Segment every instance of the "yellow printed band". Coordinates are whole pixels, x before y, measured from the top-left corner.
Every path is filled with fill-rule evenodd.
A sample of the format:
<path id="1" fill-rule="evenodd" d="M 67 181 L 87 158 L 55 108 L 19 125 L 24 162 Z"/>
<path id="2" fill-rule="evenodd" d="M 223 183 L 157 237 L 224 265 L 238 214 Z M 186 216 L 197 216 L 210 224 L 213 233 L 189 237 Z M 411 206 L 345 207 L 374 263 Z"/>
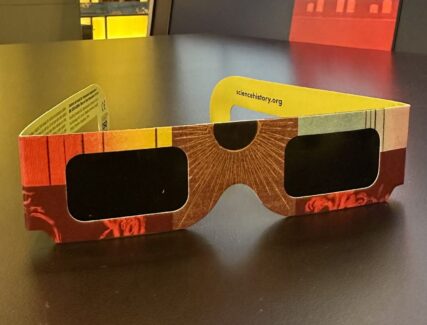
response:
<path id="1" fill-rule="evenodd" d="M 172 146 L 172 127 L 161 127 L 157 128 L 157 147 L 168 147 Z"/>

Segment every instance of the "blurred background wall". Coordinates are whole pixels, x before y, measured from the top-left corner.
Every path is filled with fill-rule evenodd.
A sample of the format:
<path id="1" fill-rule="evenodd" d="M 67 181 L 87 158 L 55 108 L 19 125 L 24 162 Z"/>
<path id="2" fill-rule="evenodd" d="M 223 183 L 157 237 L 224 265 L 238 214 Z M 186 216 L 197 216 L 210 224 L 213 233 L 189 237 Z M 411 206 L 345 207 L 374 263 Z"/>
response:
<path id="1" fill-rule="evenodd" d="M 13 43 L 66 40 L 72 40 L 81 39 L 80 15 L 79 0 L 0 0 L 0 43 Z"/>
<path id="2" fill-rule="evenodd" d="M 395 51 L 400 51 L 427 54 L 427 0 L 403 0 L 402 7 L 395 46 Z"/>
<path id="3" fill-rule="evenodd" d="M 288 40 L 292 18 L 294 0 L 157 0 L 154 10 L 152 34 L 209 33 L 255 37 L 283 40 Z M 80 15 L 79 0 L 0 0 L 0 43 L 14 43 L 48 41 L 73 40 L 82 39 L 82 27 L 80 23 Z M 402 0 L 402 7 L 395 42 L 395 50 L 403 52 L 427 53 L 427 0 Z"/>
<path id="4" fill-rule="evenodd" d="M 247 36 L 284 40 L 288 39 L 293 7 L 293 0 L 182 0 L 174 0 L 171 18 L 170 31 L 171 34 L 189 33 L 212 33 Z"/>
<path id="5" fill-rule="evenodd" d="M 174 0 L 170 25 L 170 34 L 193 33 L 211 33 L 257 37 L 284 40 L 288 40 L 293 11 L 294 0 L 215 0 Z M 395 44 L 395 51 L 419 53 L 427 53 L 427 0 L 402 0 L 402 6 Z"/>

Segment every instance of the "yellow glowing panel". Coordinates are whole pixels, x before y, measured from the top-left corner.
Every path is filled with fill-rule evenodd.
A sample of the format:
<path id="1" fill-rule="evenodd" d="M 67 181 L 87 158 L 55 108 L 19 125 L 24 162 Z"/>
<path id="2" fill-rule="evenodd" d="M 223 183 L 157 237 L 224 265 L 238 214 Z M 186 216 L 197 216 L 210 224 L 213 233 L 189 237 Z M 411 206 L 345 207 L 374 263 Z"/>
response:
<path id="1" fill-rule="evenodd" d="M 91 25 L 91 18 L 89 17 L 81 17 L 80 19 L 81 25 Z"/>
<path id="2" fill-rule="evenodd" d="M 94 17 L 92 18 L 93 34 L 93 39 L 95 40 L 104 39 L 106 38 L 105 23 L 105 17 Z"/>
<path id="3" fill-rule="evenodd" d="M 145 37 L 147 36 L 148 16 L 142 15 L 136 16 L 115 16 L 107 17 L 107 25 L 108 39 L 124 38 Z"/>

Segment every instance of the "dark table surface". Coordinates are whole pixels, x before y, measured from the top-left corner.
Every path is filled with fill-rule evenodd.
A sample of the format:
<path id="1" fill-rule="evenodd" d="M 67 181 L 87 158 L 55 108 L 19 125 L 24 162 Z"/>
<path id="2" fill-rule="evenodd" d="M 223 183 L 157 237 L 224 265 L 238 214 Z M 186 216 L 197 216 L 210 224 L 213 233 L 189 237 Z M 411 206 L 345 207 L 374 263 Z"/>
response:
<path id="1" fill-rule="evenodd" d="M 135 40 L 85 41 L 29 45 L 0 46 L 0 230 L 0 324 L 199 324 L 427 324 L 427 135 L 427 57 L 414 55 L 307 45 L 262 40 L 189 35 Z M 264 208 L 251 190 L 243 186 L 229 187 L 209 216 L 188 230 L 143 237 L 55 246 L 46 234 L 25 231 L 21 197 L 17 137 L 20 130 L 47 109 L 88 84 L 99 83 L 108 97 L 113 129 L 207 122 L 210 91 L 218 80 L 229 75 L 241 75 L 281 82 L 395 99 L 412 104 L 405 185 L 396 189 L 389 203 L 325 214 L 284 219 Z M 251 114 L 239 112 L 237 117 L 249 118 Z"/>

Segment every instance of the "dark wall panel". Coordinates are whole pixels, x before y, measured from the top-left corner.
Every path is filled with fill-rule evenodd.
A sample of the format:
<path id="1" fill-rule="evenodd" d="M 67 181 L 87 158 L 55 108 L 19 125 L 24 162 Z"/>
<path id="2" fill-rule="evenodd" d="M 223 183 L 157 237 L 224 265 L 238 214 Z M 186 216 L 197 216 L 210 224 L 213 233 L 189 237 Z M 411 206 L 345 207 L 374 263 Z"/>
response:
<path id="1" fill-rule="evenodd" d="M 78 0 L 0 0 L 0 44 L 13 43 L 42 42 L 51 41 L 74 40 L 81 39 L 82 34 L 80 23 L 80 9 Z"/>
<path id="2" fill-rule="evenodd" d="M 426 34 L 427 30 L 427 0 L 404 0 L 402 4 L 402 9 L 395 47 L 396 51 L 401 51 L 419 53 L 427 53 L 427 38 Z"/>
<path id="3" fill-rule="evenodd" d="M 293 0 L 225 0 L 174 0 L 170 31 L 171 34 L 192 33 L 212 33 L 230 35 L 236 35 L 258 37 L 273 39 L 287 40 L 288 38 L 291 21 L 293 6 Z"/>

